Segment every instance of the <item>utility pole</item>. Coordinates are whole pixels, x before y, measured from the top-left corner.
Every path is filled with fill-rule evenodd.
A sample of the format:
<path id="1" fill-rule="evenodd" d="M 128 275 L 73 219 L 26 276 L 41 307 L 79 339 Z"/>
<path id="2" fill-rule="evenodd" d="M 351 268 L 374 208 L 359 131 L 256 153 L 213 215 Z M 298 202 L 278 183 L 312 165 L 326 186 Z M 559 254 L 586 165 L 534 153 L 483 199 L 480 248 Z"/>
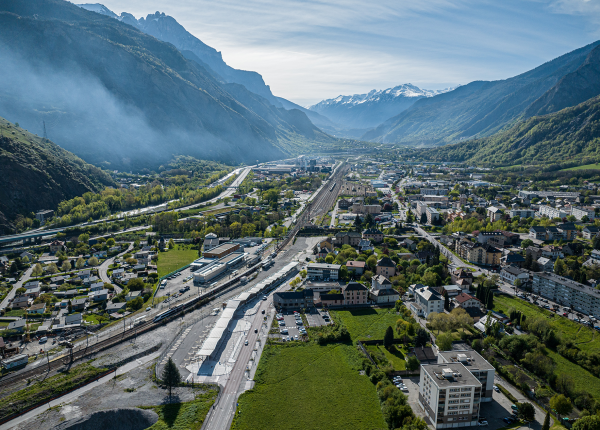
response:
<path id="1" fill-rule="evenodd" d="M 44 142 L 47 142 L 48 140 L 46 128 L 45 123 L 45 121 L 43 121 L 43 138 Z"/>

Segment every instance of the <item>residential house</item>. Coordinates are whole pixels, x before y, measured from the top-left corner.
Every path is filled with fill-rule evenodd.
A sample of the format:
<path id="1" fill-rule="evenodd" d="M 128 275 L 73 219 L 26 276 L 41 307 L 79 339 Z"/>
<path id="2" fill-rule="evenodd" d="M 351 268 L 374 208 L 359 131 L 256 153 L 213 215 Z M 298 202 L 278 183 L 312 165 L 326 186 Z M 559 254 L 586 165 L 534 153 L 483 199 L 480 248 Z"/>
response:
<path id="1" fill-rule="evenodd" d="M 472 272 L 462 269 L 453 269 L 451 272 L 451 280 L 454 284 L 459 285 L 462 287 L 466 285 L 467 287 L 472 285 L 474 278 Z"/>
<path id="2" fill-rule="evenodd" d="M 104 283 L 102 282 L 97 282 L 95 283 L 90 285 L 89 290 L 90 292 L 99 291 L 103 289 L 104 289 Z"/>
<path id="3" fill-rule="evenodd" d="M 415 259 L 419 260 L 422 264 L 427 262 L 434 258 L 434 254 L 430 251 L 419 251 L 415 253 Z"/>
<path id="4" fill-rule="evenodd" d="M 374 251 L 374 247 L 369 239 L 361 239 L 357 247 L 359 252 L 370 251 Z"/>
<path id="5" fill-rule="evenodd" d="M 20 309 L 29 307 L 29 303 L 30 299 L 28 296 L 24 295 L 15 296 L 12 302 L 11 305 L 12 308 Z"/>
<path id="6" fill-rule="evenodd" d="M 564 258 L 564 254 L 562 252 L 561 248 L 553 245 L 547 245 L 541 248 L 542 252 L 542 256 L 548 258 L 552 260 L 556 260 L 558 258 Z"/>
<path id="7" fill-rule="evenodd" d="M 106 258 L 107 256 L 107 251 L 101 250 L 103 251 L 97 251 L 93 253 L 93 256 L 97 258 L 97 259 Z"/>
<path id="8" fill-rule="evenodd" d="M 41 293 L 41 289 L 40 287 L 37 287 L 33 288 L 28 288 L 25 293 L 22 294 L 24 295 L 32 299 L 33 299 L 37 298 L 40 294 Z"/>
<path id="9" fill-rule="evenodd" d="M 404 242 L 404 247 L 410 251 L 415 251 L 417 248 L 417 243 L 414 241 L 410 239 L 406 239 L 402 242 Z"/>
<path id="10" fill-rule="evenodd" d="M 20 258 L 22 259 L 26 257 L 29 261 L 29 262 L 33 262 L 35 260 L 36 256 L 33 254 L 27 251 L 25 251 L 20 254 Z"/>
<path id="11" fill-rule="evenodd" d="M 344 297 L 344 305 L 366 305 L 368 300 L 368 288 L 361 284 L 357 282 L 350 282 L 343 288 L 342 293 Z"/>
<path id="12" fill-rule="evenodd" d="M 396 303 L 400 298 L 399 293 L 391 287 L 391 283 L 387 282 L 390 283 L 377 289 L 373 288 L 369 291 L 369 300 L 380 306 L 385 305 L 391 305 Z"/>
<path id="13" fill-rule="evenodd" d="M 125 269 L 121 268 L 120 268 L 113 270 L 111 277 L 114 279 L 120 279 L 125 273 Z"/>
<path id="14" fill-rule="evenodd" d="M 82 324 L 82 314 L 80 313 L 74 313 L 76 314 L 72 314 L 65 316 L 65 325 L 78 325 Z"/>
<path id="15" fill-rule="evenodd" d="M 586 239 L 590 240 L 598 236 L 600 232 L 599 228 L 595 226 L 586 226 L 582 231 L 583 237 Z"/>
<path id="16" fill-rule="evenodd" d="M 333 253 L 328 248 L 324 247 L 322 248 L 320 248 L 317 250 L 316 257 L 320 259 L 325 259 L 329 253 Z"/>
<path id="17" fill-rule="evenodd" d="M 517 253 L 509 252 L 509 253 L 501 257 L 501 264 L 504 266 L 513 266 L 522 267 L 525 261 L 525 259 L 522 255 Z"/>
<path id="18" fill-rule="evenodd" d="M 362 238 L 361 233 L 355 232 L 340 232 L 335 235 L 334 240 L 335 245 L 338 246 L 344 245 L 357 246 Z"/>
<path id="19" fill-rule="evenodd" d="M 124 310 L 126 306 L 126 302 L 121 302 L 119 303 L 107 303 L 106 308 L 106 312 L 110 315 L 114 313 L 116 313 L 121 310 Z"/>
<path id="20" fill-rule="evenodd" d="M 28 309 L 28 313 L 41 314 L 45 313 L 46 309 L 46 304 L 44 303 L 40 303 L 38 304 L 34 304 Z"/>
<path id="21" fill-rule="evenodd" d="M 357 275 L 362 275 L 364 272 L 366 265 L 367 264 L 363 261 L 348 261 L 347 260 L 346 265 L 348 272 L 352 272 L 356 274 Z"/>
<path id="22" fill-rule="evenodd" d="M 550 259 L 545 257 L 542 257 L 538 258 L 537 263 L 539 267 L 540 270 L 547 272 L 553 272 L 554 264 L 554 262 Z"/>
<path id="23" fill-rule="evenodd" d="M 380 259 L 377 264 L 376 269 L 376 275 L 380 275 L 384 276 L 389 279 L 394 276 L 395 276 L 396 272 L 396 265 L 392 259 L 386 256 Z"/>
<path id="24" fill-rule="evenodd" d="M 372 277 L 371 282 L 371 286 L 373 290 L 392 288 L 392 284 L 389 280 L 389 279 L 382 275 L 377 275 Z"/>
<path id="25" fill-rule="evenodd" d="M 415 290 L 415 302 L 410 304 L 412 311 L 418 316 L 426 318 L 432 313 L 436 312 L 439 313 L 444 311 L 444 298 L 436 291 L 430 287 L 424 287 Z"/>
<path id="26" fill-rule="evenodd" d="M 514 266 L 506 266 L 501 269 L 500 276 L 501 280 L 511 285 L 516 285 L 518 279 L 522 283 L 528 282 L 529 278 L 529 272 L 518 267 Z"/>
<path id="27" fill-rule="evenodd" d="M 470 309 L 479 309 L 482 305 L 480 300 L 464 292 L 452 298 L 452 303 L 453 301 L 455 307 L 459 307 L 465 309 L 465 310 Z"/>
<path id="28" fill-rule="evenodd" d="M 376 229 L 370 228 L 371 229 L 367 229 L 362 232 L 362 238 L 370 240 L 376 243 L 380 243 L 383 242 L 384 236 L 382 232 Z"/>
<path id="29" fill-rule="evenodd" d="M 571 241 L 576 239 L 577 237 L 577 231 L 576 227 L 574 223 L 564 223 L 557 226 L 559 230 L 562 234 L 562 238 L 567 241 Z"/>
<path id="30" fill-rule="evenodd" d="M 326 307 L 330 307 L 343 306 L 344 304 L 344 295 L 340 293 L 338 294 L 322 294 L 320 295 L 320 299 L 322 306 Z"/>
<path id="31" fill-rule="evenodd" d="M 85 309 L 86 304 L 87 300 L 84 298 L 80 298 L 82 299 L 76 299 L 72 300 L 71 305 L 72 303 L 72 310 L 75 311 L 81 311 Z"/>
<path id="32" fill-rule="evenodd" d="M 125 297 L 126 302 L 128 302 L 135 299 L 139 297 L 141 297 L 141 291 L 130 291 Z"/>
<path id="33" fill-rule="evenodd" d="M 26 325 L 26 320 L 24 319 L 20 319 L 9 323 L 7 329 L 11 331 L 14 331 L 19 333 L 23 333 L 25 329 Z"/>
<path id="34" fill-rule="evenodd" d="M 545 241 L 547 239 L 546 228 L 541 226 L 531 226 L 529 230 L 529 237 L 533 239 Z"/>
<path id="35" fill-rule="evenodd" d="M 52 254 L 55 254 L 60 251 L 62 251 L 65 249 L 64 242 L 57 240 L 55 240 L 51 242 L 49 246 L 51 255 Z"/>
<path id="36" fill-rule="evenodd" d="M 65 281 L 65 278 L 62 276 L 55 276 L 50 279 L 51 283 L 58 285 L 62 285 Z"/>
<path id="37" fill-rule="evenodd" d="M 109 292 L 110 291 L 106 289 L 102 289 L 100 290 L 95 290 L 89 293 L 89 296 L 92 301 L 96 302 L 103 301 L 108 299 Z"/>
<path id="38" fill-rule="evenodd" d="M 136 274 L 132 273 L 125 273 L 120 277 L 119 282 L 125 285 L 127 285 L 130 280 L 133 279 L 137 278 Z"/>
<path id="39" fill-rule="evenodd" d="M 531 255 L 532 259 L 532 260 L 536 260 L 542 256 L 542 253 L 541 248 L 534 246 L 528 246 L 526 250 L 526 256 L 527 256 Z"/>
<path id="40" fill-rule="evenodd" d="M 443 285 L 439 290 L 442 295 L 445 295 L 451 298 L 456 296 L 462 293 L 463 289 L 461 286 L 455 285 Z"/>
<path id="41" fill-rule="evenodd" d="M 487 208 L 487 216 L 490 220 L 490 222 L 494 222 L 500 220 L 503 215 L 503 210 L 495 206 L 491 206 Z"/>

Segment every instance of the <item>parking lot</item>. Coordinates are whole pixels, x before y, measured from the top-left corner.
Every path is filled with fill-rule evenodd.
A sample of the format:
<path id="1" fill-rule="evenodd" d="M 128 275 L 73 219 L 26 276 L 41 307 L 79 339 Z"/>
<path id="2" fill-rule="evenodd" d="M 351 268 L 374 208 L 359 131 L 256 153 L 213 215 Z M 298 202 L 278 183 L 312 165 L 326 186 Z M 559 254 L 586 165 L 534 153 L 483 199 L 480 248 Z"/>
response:
<path id="1" fill-rule="evenodd" d="M 326 311 L 319 310 L 315 308 L 311 312 L 306 314 L 306 318 L 308 322 L 309 326 L 315 327 L 320 326 L 326 325 L 329 323 L 324 319 L 324 315 L 325 316 L 329 317 L 328 312 Z"/>

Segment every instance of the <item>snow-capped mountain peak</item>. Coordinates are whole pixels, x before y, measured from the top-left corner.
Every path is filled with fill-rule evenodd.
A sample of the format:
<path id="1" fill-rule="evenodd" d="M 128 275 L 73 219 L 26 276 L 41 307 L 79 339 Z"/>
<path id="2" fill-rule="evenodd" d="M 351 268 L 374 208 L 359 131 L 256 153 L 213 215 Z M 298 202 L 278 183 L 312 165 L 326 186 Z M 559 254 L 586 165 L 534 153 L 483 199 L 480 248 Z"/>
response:
<path id="1" fill-rule="evenodd" d="M 356 94 L 349 96 L 341 95 L 332 99 L 327 99 L 307 108 L 314 110 L 318 107 L 326 105 L 341 104 L 355 105 L 367 102 L 375 102 L 380 100 L 383 98 L 389 99 L 398 97 L 415 98 L 430 97 L 450 91 L 455 88 L 448 88 L 441 90 L 431 90 L 421 89 L 413 84 L 407 83 L 383 90 L 372 90 L 365 94 Z"/>
<path id="2" fill-rule="evenodd" d="M 346 127 L 363 128 L 373 127 L 409 108 L 413 103 L 422 98 L 429 98 L 453 90 L 453 87 L 441 90 L 430 90 L 422 89 L 410 83 L 406 83 L 395 87 L 382 90 L 372 90 L 365 94 L 341 95 L 335 98 L 324 100 L 307 108 L 324 115 L 341 125 Z"/>

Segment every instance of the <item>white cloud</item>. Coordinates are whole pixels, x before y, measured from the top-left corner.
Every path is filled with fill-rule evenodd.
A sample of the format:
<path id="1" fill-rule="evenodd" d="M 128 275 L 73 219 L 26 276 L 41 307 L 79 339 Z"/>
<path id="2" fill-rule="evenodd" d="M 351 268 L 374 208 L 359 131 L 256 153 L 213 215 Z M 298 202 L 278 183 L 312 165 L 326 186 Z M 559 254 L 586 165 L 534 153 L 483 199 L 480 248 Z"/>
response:
<path id="1" fill-rule="evenodd" d="M 313 103 L 325 98 L 383 88 L 408 82 L 430 89 L 466 83 L 478 79 L 502 79 L 527 70 L 555 57 L 592 41 L 588 33 L 582 30 L 583 12 L 570 12 L 586 6 L 584 0 L 523 1 L 519 0 L 384 0 L 369 3 L 359 0 L 227 0 L 216 2 L 205 0 L 183 0 L 167 3 L 162 0 L 108 0 L 104 4 L 115 12 L 127 11 L 138 17 L 160 10 L 174 17 L 189 31 L 207 44 L 222 52 L 224 60 L 232 67 L 260 72 L 275 94 L 303 104 Z"/>

